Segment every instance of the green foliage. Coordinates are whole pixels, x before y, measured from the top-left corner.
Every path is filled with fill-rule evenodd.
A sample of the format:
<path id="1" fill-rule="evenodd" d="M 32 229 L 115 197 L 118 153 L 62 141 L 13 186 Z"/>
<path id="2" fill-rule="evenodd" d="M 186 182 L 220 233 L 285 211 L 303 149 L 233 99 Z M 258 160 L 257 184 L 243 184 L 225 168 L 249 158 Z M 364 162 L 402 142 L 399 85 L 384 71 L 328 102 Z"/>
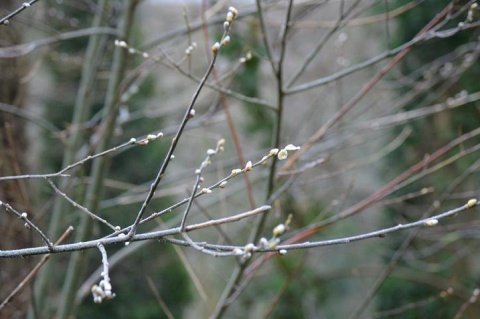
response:
<path id="1" fill-rule="evenodd" d="M 437 103 L 443 103 L 454 97 L 463 90 L 472 93 L 480 90 L 480 84 L 477 80 L 480 67 L 477 62 L 466 66 L 465 61 L 471 51 L 458 49 L 476 41 L 477 33 L 466 30 L 462 31 L 451 37 L 427 41 L 414 47 L 410 53 L 403 59 L 399 66 L 400 73 L 406 77 L 402 82 L 412 83 L 399 88 L 398 95 L 403 96 L 414 93 L 417 95 L 405 106 L 404 110 L 418 109 Z M 462 107 L 408 123 L 413 132 L 404 145 L 390 155 L 384 169 L 389 178 L 396 176 L 441 147 L 461 135 L 478 127 L 479 103 L 475 102 Z M 438 295 L 439 290 L 419 283 L 390 278 L 382 286 L 377 296 L 379 308 L 385 310 L 417 302 L 428 297 Z M 393 47 L 409 41 L 451 1 L 445 0 L 427 0 L 420 3 L 412 10 L 396 18 L 396 31 L 393 35 Z M 417 191 L 424 186 L 434 186 L 437 192 L 433 196 L 441 194 L 476 158 L 467 158 L 456 161 L 445 169 L 433 174 L 409 187 L 404 188 L 403 192 Z M 452 318 L 460 304 L 438 300 L 397 316 L 403 318 Z M 402 212 L 412 212 L 407 204 L 415 204 L 415 207 L 427 207 L 431 205 L 432 197 L 428 196 L 416 199 L 394 209 L 388 210 L 387 219 L 401 223 L 402 218 L 409 220 L 412 216 L 402 216 Z M 468 274 L 461 270 L 465 261 L 455 263 L 452 267 L 436 274 L 445 278 L 455 277 L 468 278 Z M 455 250 L 444 249 L 427 259 L 420 259 L 424 263 L 432 262 L 441 264 L 456 254 Z M 466 12 L 446 24 L 442 29 L 455 27 L 466 18 Z M 439 80 L 430 88 L 424 91 L 418 90 L 414 84 L 425 83 L 429 80 Z M 396 248 L 405 240 L 405 236 L 389 235 L 392 246 Z M 469 142 L 449 152 L 443 159 L 458 154 L 461 150 L 472 146 Z M 432 243 L 416 239 L 410 246 L 416 248 L 429 247 Z M 394 2 L 398 6 L 411 2 L 407 0 Z M 445 75 L 445 68 L 451 68 L 452 72 Z M 386 256 L 387 263 L 391 256 Z M 429 272 L 428 268 L 420 271 Z M 397 133 L 403 128 L 399 126 Z M 456 8 L 461 8 L 459 3 Z"/>
<path id="2" fill-rule="evenodd" d="M 128 264 L 118 266 L 112 269 L 110 274 L 116 298 L 106 301 L 101 304 L 94 304 L 90 297 L 79 308 L 77 314 L 78 318 L 113 318 L 124 319 L 133 318 L 148 319 L 167 318 L 156 299 L 155 295 L 148 283 L 149 278 L 153 283 L 157 291 L 175 318 L 181 318 L 184 308 L 191 298 L 190 285 L 190 280 L 184 268 L 178 266 L 179 259 L 172 248 L 156 243 L 144 247 L 132 256 Z"/>
<path id="3" fill-rule="evenodd" d="M 458 304 L 452 304 L 451 300 L 439 299 L 435 299 L 430 302 L 420 303 L 423 301 L 430 300 L 429 298 L 438 296 L 438 290 L 431 287 L 412 282 L 398 278 L 391 277 L 385 281 L 378 294 L 383 297 L 379 301 L 378 305 L 379 311 L 385 311 L 395 309 L 402 306 L 411 305 L 418 305 L 407 311 L 403 311 L 397 315 L 390 318 L 415 319 L 427 319 L 450 318 L 454 317 Z"/>

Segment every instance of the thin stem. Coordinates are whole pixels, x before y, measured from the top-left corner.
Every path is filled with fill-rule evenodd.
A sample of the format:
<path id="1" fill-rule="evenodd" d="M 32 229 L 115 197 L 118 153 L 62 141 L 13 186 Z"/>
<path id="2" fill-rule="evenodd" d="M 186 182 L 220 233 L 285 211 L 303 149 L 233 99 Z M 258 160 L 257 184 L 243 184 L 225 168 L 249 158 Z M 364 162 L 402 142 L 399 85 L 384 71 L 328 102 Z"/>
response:
<path id="1" fill-rule="evenodd" d="M 32 0 L 28 2 L 25 2 L 18 8 L 6 16 L 0 19 L 0 25 L 5 25 L 5 26 L 9 24 L 9 19 L 17 15 L 21 12 L 28 8 L 32 5 L 38 1 L 39 0 Z"/>
<path id="2" fill-rule="evenodd" d="M 111 28 L 105 27 L 94 27 L 62 33 L 56 36 L 48 38 L 38 40 L 23 44 L 7 47 L 0 48 L 0 58 L 10 58 L 22 56 L 26 55 L 44 46 L 67 40 L 88 36 L 97 35 L 118 35 L 117 30 Z M 96 65 L 94 63 L 92 66 Z"/>
<path id="3" fill-rule="evenodd" d="M 43 256 L 42 258 L 35 266 L 25 277 L 17 286 L 4 300 L 0 305 L 0 312 L 15 296 L 15 295 L 19 293 L 25 286 L 27 284 L 33 279 L 38 272 L 41 267 L 45 264 L 52 254 L 50 253 Z M 69 226 L 67 229 L 55 243 L 55 245 L 58 245 L 65 241 L 71 234 L 74 230 L 72 226 Z"/>
<path id="4" fill-rule="evenodd" d="M 289 27 L 293 4 L 293 0 L 290 0 L 289 2 L 283 27 L 280 32 L 280 48 L 279 57 L 277 62 L 277 66 L 273 68 L 277 79 L 277 93 L 278 97 L 277 118 L 276 128 L 273 145 L 274 148 L 279 148 L 281 139 L 283 107 L 284 100 L 283 83 L 283 66 L 285 53 L 287 32 Z M 225 312 L 228 306 L 226 302 L 229 297 L 233 292 L 235 288 L 241 279 L 244 271 L 248 263 L 244 262 L 236 266 L 227 284 L 224 289 L 210 318 L 221 318 Z M 256 242 L 259 237 L 263 229 L 266 218 L 266 214 L 262 214 L 256 222 L 250 234 L 249 242 Z M 270 172 L 267 189 L 267 200 L 273 192 L 277 158 L 278 157 L 274 157 L 270 167 Z M 259 6 L 258 10 L 261 10 L 261 6 Z M 273 67 L 274 62 L 271 61 Z"/>
<path id="5" fill-rule="evenodd" d="M 48 177 L 47 181 L 56 193 L 72 204 L 73 207 L 81 210 L 87 214 L 92 218 L 104 224 L 110 228 L 114 231 L 117 230 L 115 226 L 109 223 L 109 222 L 95 214 L 91 212 L 85 207 L 81 205 L 72 199 L 67 195 L 60 190 Z"/>
<path id="6" fill-rule="evenodd" d="M 258 15 L 259 22 L 261 29 L 261 36 L 264 43 L 265 53 L 266 51 L 268 61 L 269 61 L 273 72 L 276 73 L 278 72 L 277 67 L 275 64 L 275 60 L 271 52 L 271 46 L 268 39 L 268 34 L 266 29 L 266 25 L 261 4 L 261 0 L 256 0 L 257 13 Z"/>
<path id="7" fill-rule="evenodd" d="M 90 115 L 91 111 L 91 101 L 89 98 L 89 93 L 94 91 L 94 87 L 96 78 L 97 63 L 102 51 L 102 44 L 106 29 L 101 27 L 105 22 L 104 16 L 107 5 L 107 1 L 103 0 L 99 2 L 98 7 L 92 22 L 92 28 L 83 30 L 66 33 L 47 39 L 40 40 L 27 45 L 25 54 L 32 51 L 38 47 L 60 41 L 66 38 L 90 35 L 83 66 L 78 92 L 76 98 L 73 118 L 72 123 L 74 126 L 86 121 Z M 40 315 L 44 315 L 43 309 L 46 309 L 46 305 L 45 298 L 47 294 L 47 282 L 52 280 L 55 265 L 54 262 L 49 262 L 42 270 L 37 278 L 34 295 L 35 301 Z M 49 224 L 48 234 L 53 238 L 58 237 L 60 232 L 64 226 L 61 224 L 62 216 L 66 206 L 63 201 L 55 201 Z M 81 147 L 82 138 L 80 130 L 73 130 L 70 135 L 68 142 L 69 148 L 66 148 L 63 159 L 62 168 L 74 162 L 77 152 Z M 37 317 L 35 311 L 31 308 L 29 312 L 29 318 Z M 62 181 L 59 187 L 63 189 L 68 185 L 68 181 Z M 60 177 L 66 170 L 64 169 L 56 174 Z M 115 29 L 108 28 L 110 33 L 117 33 Z M 98 33 L 99 29 L 103 32 Z"/>
<path id="8" fill-rule="evenodd" d="M 106 93 L 104 106 L 102 110 L 102 114 L 103 120 L 99 129 L 101 133 L 96 150 L 98 153 L 109 148 L 116 123 L 119 104 L 120 85 L 124 76 L 128 58 L 127 53 L 122 48 L 116 47 L 113 53 L 113 57 L 111 73 Z M 63 287 L 57 315 L 59 319 L 67 318 L 73 312 L 74 304 L 75 292 L 79 285 L 84 255 L 79 253 L 74 253 L 71 257 L 67 268 L 67 272 Z M 102 157 L 94 161 L 91 174 L 92 178 L 92 182 L 89 186 L 86 192 L 84 206 L 93 211 L 97 209 L 99 201 L 108 162 L 108 157 Z M 135 8 L 138 2 L 137 0 L 130 0 L 124 2 L 118 28 L 121 39 L 128 40 L 132 27 Z M 92 231 L 92 219 L 83 214 L 80 218 L 76 241 L 81 242 L 87 240 Z"/>
<path id="9" fill-rule="evenodd" d="M 311 136 L 307 142 L 302 145 L 301 149 L 292 156 L 282 168 L 282 172 L 291 169 L 298 160 L 303 155 L 320 140 L 324 137 L 328 130 L 336 124 L 350 111 L 351 111 L 366 94 L 371 91 L 374 86 L 395 66 L 412 50 L 412 46 L 407 46 L 394 57 L 387 65 L 380 69 L 370 81 L 354 96 L 332 117 L 324 124 Z M 451 5 L 447 5 L 444 9 L 421 30 L 414 39 L 423 38 L 428 34 L 429 30 L 433 29 L 454 7 Z"/>
<path id="10" fill-rule="evenodd" d="M 226 117 L 227 122 L 231 137 L 234 143 L 235 150 L 237 155 L 240 166 L 244 167 L 246 163 L 242 147 L 238 133 L 236 127 L 235 122 L 231 113 L 229 104 L 224 93 L 220 92 L 219 95 L 219 100 Z M 246 188 L 246 191 L 250 205 L 252 209 L 256 206 L 253 191 L 252 185 L 249 174 L 245 174 L 243 175 Z M 202 20 L 204 23 L 204 37 L 207 43 L 209 38 L 206 26 L 205 7 L 205 0 L 202 3 Z M 217 73 L 215 69 L 212 72 L 213 82 L 217 84 L 215 85 L 220 88 L 224 88 L 222 82 Z M 231 23 L 229 23 L 229 28 L 231 28 Z"/>
<path id="11" fill-rule="evenodd" d="M 216 51 L 213 56 L 209 66 L 206 72 L 199 85 L 194 93 L 191 101 L 184 115 L 176 133 L 173 139 L 169 149 L 159 170 L 155 179 L 151 186 L 146 198 L 142 205 L 141 209 L 138 213 L 136 218 L 130 229 L 128 236 L 131 237 L 134 235 L 141 220 L 157 188 L 165 173 L 167 167 L 171 160 L 174 151 L 182 134 L 188 120 L 192 117 L 191 113 L 199 95 L 204 85 L 214 66 L 217 56 Z"/>
<path id="12" fill-rule="evenodd" d="M 293 84 L 303 73 L 318 54 L 333 34 L 344 24 L 344 20 L 353 10 L 360 2 L 360 0 L 356 0 L 344 13 L 341 8 L 341 13 L 338 19 L 335 24 L 324 36 L 313 49 L 312 49 L 298 69 L 299 70 L 295 71 L 288 81 L 286 81 L 285 88 L 290 88 Z M 339 4 L 343 7 L 344 2 L 343 1 Z"/>
<path id="13" fill-rule="evenodd" d="M 350 317 L 350 319 L 359 318 L 378 290 L 396 266 L 399 261 L 405 253 L 415 237 L 419 234 L 419 230 L 412 230 L 394 254 L 387 265 L 376 279 L 370 288 L 365 294 L 359 304 Z M 480 164 L 480 160 L 478 160 L 459 176 L 442 194 L 438 200 L 436 200 L 424 214 L 423 217 L 431 215 L 433 211 L 435 211 L 440 203 L 447 199 L 450 194 L 473 172 L 477 170 Z M 467 209 L 475 206 L 469 206 L 474 201 L 469 201 L 468 203 L 460 208 L 464 207 Z M 438 219 L 438 217 L 433 217 L 433 219 Z M 440 215 L 447 214 L 445 213 Z"/>
<path id="14" fill-rule="evenodd" d="M 439 214 L 424 218 L 414 222 L 405 224 L 401 224 L 391 227 L 374 231 L 368 233 L 334 239 L 310 242 L 309 241 L 293 244 L 291 240 L 285 241 L 285 244 L 267 248 L 261 247 L 255 247 L 251 252 L 259 253 L 276 253 L 282 250 L 298 250 L 343 244 L 374 238 L 382 237 L 387 234 L 407 229 L 419 227 L 434 227 L 440 220 L 448 218 L 474 208 L 480 206 L 480 202 L 475 199 L 470 199 L 466 204 Z M 144 234 L 136 234 L 131 240 L 124 236 L 120 236 L 70 244 L 54 246 L 51 251 L 46 247 L 40 247 L 0 251 L 0 258 L 24 257 L 34 255 L 78 251 L 98 247 L 99 242 L 104 246 L 133 241 L 140 241 L 156 239 L 164 239 L 169 236 L 185 233 L 185 231 L 191 231 L 228 222 L 234 222 L 238 220 L 239 216 L 232 216 L 228 220 L 222 219 L 189 226 L 183 231 L 178 227 L 176 227 L 165 230 L 152 231 Z M 235 250 L 242 250 L 246 246 L 232 246 L 192 242 L 199 248 L 214 251 L 223 251 L 229 253 L 217 256 L 231 256 L 235 255 Z M 255 210 L 241 214 L 238 214 L 243 218 L 271 209 L 271 206 L 262 206 Z M 168 239 L 169 242 L 190 247 L 191 243 L 172 239 Z M 250 266 L 255 269 L 259 267 L 258 262 Z M 253 272 L 249 270 L 250 277 Z M 267 258 L 272 255 L 267 254 Z"/>
<path id="15" fill-rule="evenodd" d="M 1 201 L 0 202 L 0 206 L 4 207 L 6 211 L 14 215 L 25 222 L 25 226 L 27 229 L 32 228 L 41 238 L 45 243 L 50 251 L 53 249 L 53 244 L 43 232 L 29 219 L 27 213 L 21 213 L 16 210 L 10 205 Z"/>
<path id="16" fill-rule="evenodd" d="M 439 32 L 429 32 L 415 37 L 409 41 L 393 49 L 384 52 L 372 58 L 332 74 L 318 79 L 285 89 L 285 94 L 290 95 L 299 93 L 321 86 L 328 84 L 351 74 L 366 68 L 386 59 L 396 55 L 404 50 L 409 49 L 418 44 L 424 42 L 437 38 L 443 38 L 450 37 L 461 31 L 469 29 L 478 28 L 480 22 L 476 22 L 467 25 L 462 28 L 458 27 Z"/>

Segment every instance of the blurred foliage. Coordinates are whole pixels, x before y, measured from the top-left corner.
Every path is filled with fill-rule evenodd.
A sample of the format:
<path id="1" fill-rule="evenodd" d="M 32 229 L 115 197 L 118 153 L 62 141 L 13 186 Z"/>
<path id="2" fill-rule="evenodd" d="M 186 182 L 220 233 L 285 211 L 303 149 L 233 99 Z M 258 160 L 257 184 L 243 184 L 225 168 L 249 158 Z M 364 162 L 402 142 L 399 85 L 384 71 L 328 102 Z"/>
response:
<path id="1" fill-rule="evenodd" d="M 235 91 L 249 97 L 256 97 L 260 98 L 260 92 L 262 88 L 262 81 L 266 81 L 262 76 L 260 68 L 264 54 L 264 47 L 260 37 L 259 25 L 252 21 L 246 26 L 247 30 L 241 34 L 234 34 L 232 40 L 229 45 L 222 49 L 222 57 L 229 59 L 231 65 L 235 65 L 239 59 L 239 51 L 244 56 L 251 54 L 252 57 L 245 62 L 241 68 L 236 71 L 232 83 L 231 88 Z M 267 148 L 271 146 L 273 129 L 275 125 L 275 114 L 272 110 L 260 105 L 248 102 L 243 102 L 244 108 L 243 108 L 246 118 L 243 122 L 242 131 L 246 132 L 257 140 L 260 147 Z"/>
<path id="2" fill-rule="evenodd" d="M 415 96 L 403 109 L 410 110 L 445 102 L 449 99 L 454 98 L 463 90 L 469 93 L 480 91 L 480 84 L 477 80 L 480 70 L 478 63 L 465 63 L 472 51 L 468 50 L 461 52 L 458 48 L 477 41 L 478 31 L 474 29 L 459 32 L 454 36 L 443 39 L 435 39 L 415 46 L 399 65 L 399 76 L 393 80 L 408 84 L 397 88 L 399 98 L 415 92 Z M 407 123 L 414 131 L 404 145 L 389 156 L 384 168 L 387 178 L 396 176 L 406 170 L 409 166 L 422 160 L 426 155 L 435 151 L 452 140 L 478 127 L 479 110 L 480 102 L 473 102 L 468 105 Z M 417 191 L 424 186 L 435 186 L 433 195 L 410 200 L 395 208 L 387 209 L 388 213 L 389 225 L 407 220 L 418 219 L 424 212 L 417 207 L 429 207 L 433 198 L 443 192 L 476 158 L 466 157 L 408 187 L 404 188 L 403 192 Z M 438 289 L 412 281 L 389 278 L 381 287 L 376 301 L 380 310 L 386 310 L 413 303 L 440 294 Z M 395 47 L 410 40 L 451 1 L 445 0 L 427 0 L 421 2 L 412 10 L 396 18 L 391 47 Z M 457 302 L 451 299 L 443 300 L 421 305 L 396 317 L 407 318 L 452 318 L 463 301 Z M 468 258 L 461 258 L 450 267 L 436 271 L 435 275 L 457 282 L 466 283 L 466 288 L 472 288 L 471 284 L 476 279 L 463 267 L 470 262 Z M 441 264 L 458 254 L 456 249 L 446 248 L 428 258 L 424 257 L 419 261 L 426 264 Z M 405 235 L 393 234 L 390 238 L 390 245 L 396 250 L 405 239 Z M 410 245 L 413 250 L 429 247 L 435 243 L 417 239 Z M 465 20 L 467 12 L 447 23 L 442 29 L 457 27 L 458 23 Z M 430 88 L 424 91 L 417 89 L 416 84 L 427 83 L 434 80 L 440 80 Z M 471 141 L 449 152 L 448 156 L 452 156 L 476 141 Z M 411 2 L 408 0 L 389 2 L 399 6 Z M 456 3 L 456 10 L 466 4 L 465 0 Z M 426 272 L 432 271 L 424 267 L 415 271 Z M 391 254 L 385 256 L 386 263 L 390 262 Z M 465 241 L 457 243 L 452 247 L 465 245 Z M 412 267 L 401 261 L 398 266 Z M 463 205 L 463 201 L 457 201 L 458 205 Z M 446 75 L 447 69 L 452 71 Z M 463 71 L 456 75 L 455 71 Z M 403 128 L 399 126 L 397 133 Z"/>
<path id="3" fill-rule="evenodd" d="M 180 261 L 172 247 L 156 243 L 151 243 L 139 250 L 133 255 L 129 256 L 130 260 L 127 264 L 117 266 L 111 273 L 111 277 L 116 297 L 112 300 L 106 301 L 99 305 L 91 303 L 90 298 L 80 306 L 77 312 L 77 318 L 110 318 L 127 319 L 132 317 L 142 319 L 167 318 L 155 297 L 155 293 L 151 290 L 148 280 L 152 281 L 159 295 L 175 318 L 181 318 L 185 306 L 191 298 L 191 282 L 183 267 L 179 267 Z M 160 256 L 153 259 L 152 256 Z"/>
<path id="4" fill-rule="evenodd" d="M 166 318 L 147 282 L 147 275 L 151 278 L 163 298 L 175 317 L 180 317 L 184 306 L 190 299 L 190 282 L 173 249 L 156 243 L 145 246 L 129 258 L 128 265 L 121 264 L 111 269 L 111 277 L 117 297 L 100 305 L 94 304 L 90 296 L 79 306 L 77 318 Z M 46 119 L 63 130 L 54 135 L 50 134 L 43 135 L 44 145 L 66 144 L 71 130 L 78 129 L 83 130 L 86 144 L 97 131 L 109 78 L 109 74 L 112 60 L 114 37 L 110 37 L 102 44 L 104 52 L 101 60 L 97 62 L 97 73 L 95 91 L 91 92 L 92 100 L 92 119 L 77 128 L 71 126 L 74 105 L 82 70 L 83 59 L 88 41 L 88 36 L 58 43 L 47 57 L 47 65 L 51 78 L 51 85 L 55 88 L 54 95 L 44 102 Z M 133 187 L 145 184 L 144 191 L 155 174 L 169 145 L 159 140 L 144 147 L 136 146 L 130 149 L 112 153 L 108 176 L 114 182 L 126 182 Z M 113 141 L 114 145 L 123 143 L 132 138 L 158 131 L 162 128 L 162 119 L 147 117 L 144 109 L 147 101 L 155 89 L 154 77 L 147 77 L 134 84 L 135 90 L 123 106 L 128 113 L 145 114 L 118 125 Z M 74 23 L 76 28 L 89 28 L 96 4 L 90 1 L 75 1 L 59 6 L 52 4 L 51 8 L 61 8 L 61 13 L 50 8 L 50 16 L 49 26 L 64 30 Z M 116 225 L 124 225 L 132 220 L 142 203 L 130 203 L 103 209 L 98 213 Z M 45 147 L 41 159 L 46 171 L 56 171 L 62 168 L 63 147 Z M 88 275 L 99 265 L 98 252 L 92 251 L 85 256 L 84 275 Z M 131 192 L 123 187 L 118 189 L 106 186 L 101 197 L 107 200 Z M 83 191 L 82 184 L 77 184 L 68 194 L 78 202 L 83 202 Z M 120 7 L 112 1 L 108 17 L 109 24 L 114 25 Z M 168 197 L 152 201 L 151 211 L 165 207 L 172 202 Z M 140 58 L 130 55 L 129 68 L 134 69 L 144 61 Z M 92 163 L 87 163 L 82 166 L 83 173 L 78 173 L 79 177 L 87 175 Z M 141 32 L 135 29 L 135 42 L 141 41 Z M 105 227 L 95 224 L 96 233 L 106 231 Z M 58 271 L 60 284 L 64 275 Z M 77 218 L 68 215 L 67 219 Z M 44 196 L 52 196 L 50 192 Z"/>

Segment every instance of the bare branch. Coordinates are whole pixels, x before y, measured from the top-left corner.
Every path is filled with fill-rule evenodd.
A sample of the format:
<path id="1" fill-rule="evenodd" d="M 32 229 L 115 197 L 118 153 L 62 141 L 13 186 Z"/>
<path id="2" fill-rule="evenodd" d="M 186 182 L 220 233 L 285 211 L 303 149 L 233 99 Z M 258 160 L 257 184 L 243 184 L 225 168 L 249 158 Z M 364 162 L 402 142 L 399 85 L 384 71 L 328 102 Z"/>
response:
<path id="1" fill-rule="evenodd" d="M 49 251 L 53 251 L 53 245 L 51 242 L 43 232 L 28 218 L 28 214 L 25 212 L 21 213 L 16 210 L 13 208 L 8 204 L 1 201 L 0 202 L 0 206 L 4 207 L 6 211 L 25 221 L 25 228 L 29 229 L 32 228 L 41 238 L 45 243 L 46 244 Z"/>
<path id="2" fill-rule="evenodd" d="M 9 25 L 10 21 L 8 20 L 17 15 L 38 1 L 39 0 L 30 0 L 29 2 L 25 2 L 18 8 L 4 17 L 2 18 L 0 18 L 0 25 L 4 25 L 5 26 Z"/>

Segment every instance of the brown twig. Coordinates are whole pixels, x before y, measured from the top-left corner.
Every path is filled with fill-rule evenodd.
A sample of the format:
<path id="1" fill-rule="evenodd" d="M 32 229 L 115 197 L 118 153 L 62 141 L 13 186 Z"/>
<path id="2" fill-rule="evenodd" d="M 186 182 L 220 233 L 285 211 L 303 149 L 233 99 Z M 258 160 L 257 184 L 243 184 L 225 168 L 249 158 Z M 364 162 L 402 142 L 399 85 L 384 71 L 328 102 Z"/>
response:
<path id="1" fill-rule="evenodd" d="M 0 310 L 2 310 L 15 296 L 17 294 L 22 290 L 24 286 L 32 280 L 39 270 L 45 263 L 49 259 L 52 254 L 50 253 L 43 256 L 42 258 L 37 264 L 27 275 L 17 286 L 4 300 L 0 306 Z M 67 239 L 73 231 L 75 229 L 70 225 L 67 229 L 55 243 L 55 245 L 59 245 Z"/>

